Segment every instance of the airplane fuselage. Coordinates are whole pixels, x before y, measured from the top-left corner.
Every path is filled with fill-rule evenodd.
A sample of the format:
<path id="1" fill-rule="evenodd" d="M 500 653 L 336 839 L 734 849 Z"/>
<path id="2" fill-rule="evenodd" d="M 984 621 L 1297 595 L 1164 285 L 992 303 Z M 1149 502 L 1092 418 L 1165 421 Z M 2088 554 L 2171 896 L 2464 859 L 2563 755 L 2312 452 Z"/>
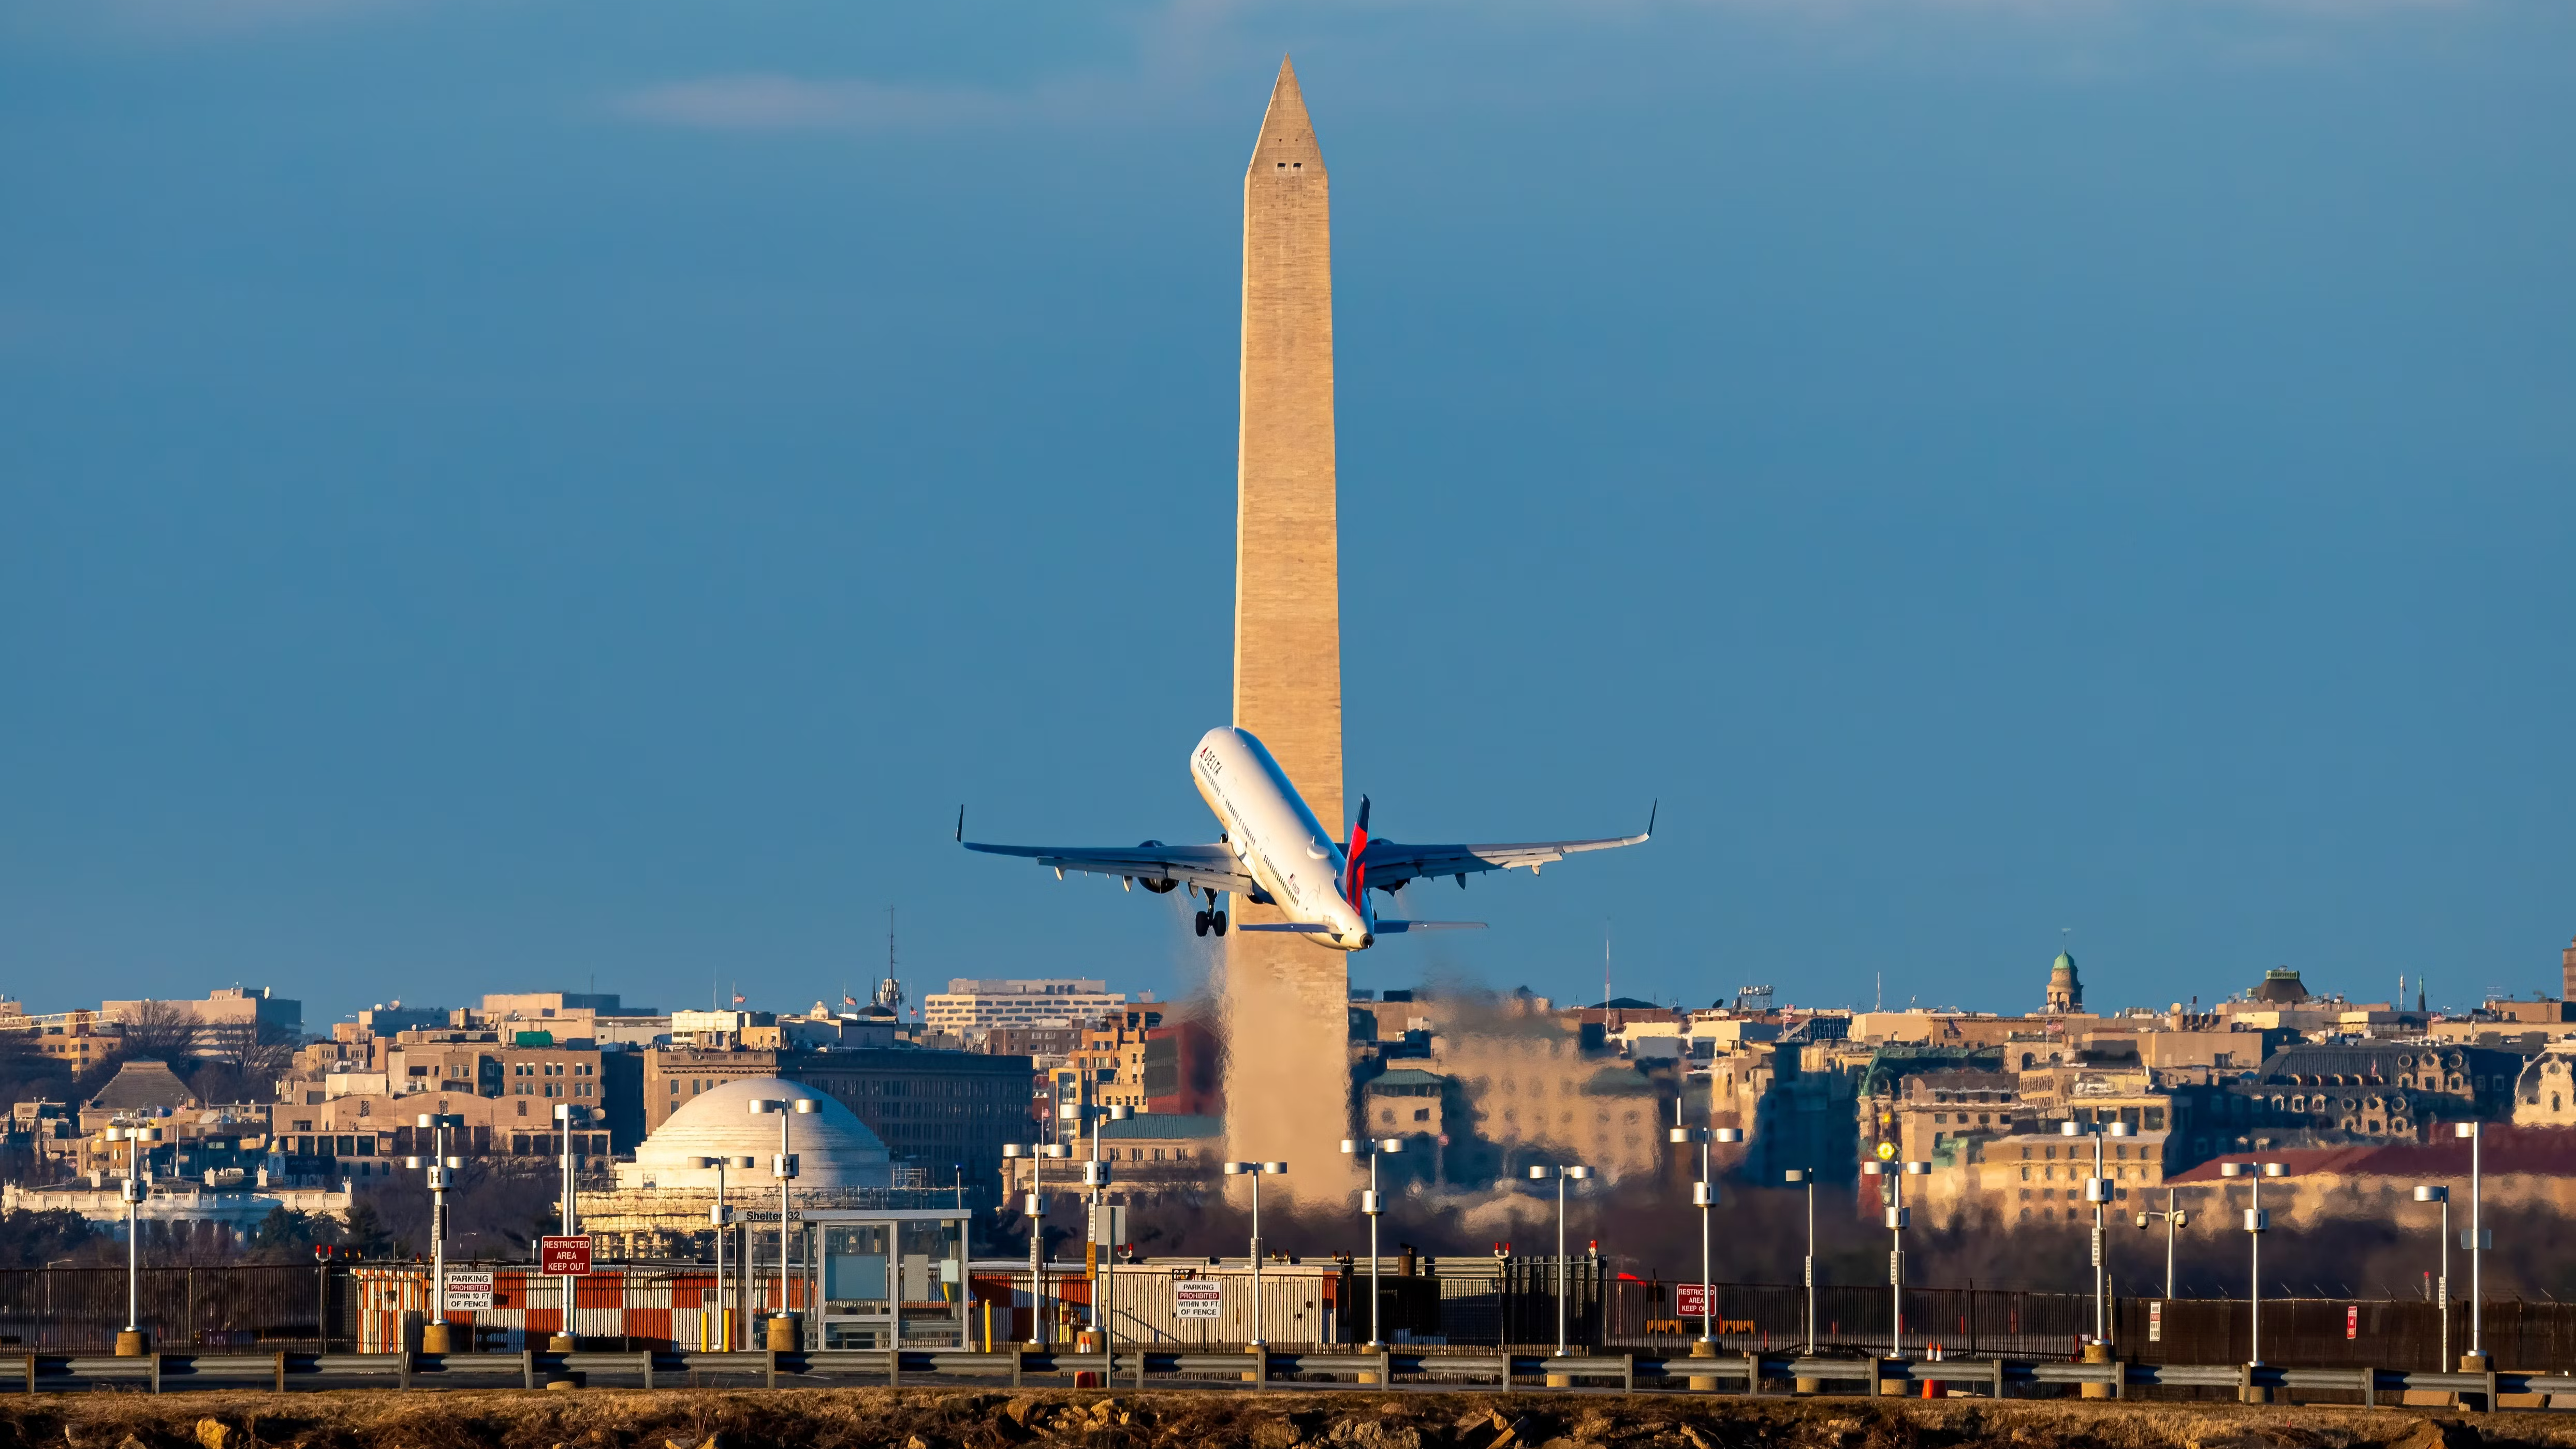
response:
<path id="1" fill-rule="evenodd" d="M 1373 943 L 1373 914 L 1342 895 L 1347 862 L 1342 843 L 1318 821 L 1282 769 L 1257 738 L 1236 727 L 1217 727 L 1204 734 L 1192 753 L 1189 769 L 1195 787 L 1224 830 L 1226 844 L 1289 920 L 1321 929 L 1306 934 L 1314 943 L 1350 951 L 1362 950 Z"/>

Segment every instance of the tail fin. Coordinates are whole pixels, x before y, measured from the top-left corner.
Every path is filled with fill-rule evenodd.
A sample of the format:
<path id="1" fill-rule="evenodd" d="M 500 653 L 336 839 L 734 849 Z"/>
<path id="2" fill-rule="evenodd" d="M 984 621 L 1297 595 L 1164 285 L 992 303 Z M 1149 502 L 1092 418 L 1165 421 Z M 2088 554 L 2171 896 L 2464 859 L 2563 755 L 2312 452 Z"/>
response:
<path id="1" fill-rule="evenodd" d="M 1361 860 L 1367 845 L 1367 829 L 1370 811 L 1369 798 L 1363 795 L 1354 827 L 1347 846 L 1343 891 L 1346 901 L 1356 907 L 1360 906 L 1365 888 L 1365 867 Z"/>

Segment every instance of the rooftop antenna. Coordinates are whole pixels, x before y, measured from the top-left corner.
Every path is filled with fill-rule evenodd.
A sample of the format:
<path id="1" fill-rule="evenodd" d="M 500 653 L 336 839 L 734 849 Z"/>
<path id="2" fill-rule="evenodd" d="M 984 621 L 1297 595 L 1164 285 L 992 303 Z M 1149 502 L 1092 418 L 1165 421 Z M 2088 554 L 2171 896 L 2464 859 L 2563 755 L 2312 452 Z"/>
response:
<path id="1" fill-rule="evenodd" d="M 1604 945 L 1603 949 L 1604 971 L 1603 1007 L 1607 1010 L 1611 1000 L 1611 923 L 1609 918 L 1605 917 L 1604 926 Z"/>
<path id="2" fill-rule="evenodd" d="M 1874 1012 L 1883 1011 L 1883 971 L 1875 973 L 1876 989 L 1873 1010 Z"/>
<path id="3" fill-rule="evenodd" d="M 895 906 L 889 905 L 888 910 L 888 958 L 887 973 L 874 995 L 875 1004 L 886 1009 L 900 1021 L 905 997 L 905 993 L 896 973 L 897 951 Z"/>

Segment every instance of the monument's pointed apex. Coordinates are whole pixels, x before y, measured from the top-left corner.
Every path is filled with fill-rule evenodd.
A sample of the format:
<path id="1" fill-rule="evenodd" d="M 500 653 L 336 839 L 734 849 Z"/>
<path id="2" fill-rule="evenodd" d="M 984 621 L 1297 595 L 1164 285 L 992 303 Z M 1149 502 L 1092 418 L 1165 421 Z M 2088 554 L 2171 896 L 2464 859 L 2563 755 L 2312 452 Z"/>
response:
<path id="1" fill-rule="evenodd" d="M 1283 54 L 1283 61 L 1275 81 L 1273 92 L 1265 118 L 1276 120 L 1292 115 L 1303 125 L 1306 113 L 1292 59 Z"/>
<path id="2" fill-rule="evenodd" d="M 1292 61 L 1284 55 L 1255 148 L 1253 170 L 1290 173 L 1290 179 L 1321 175 L 1321 158 Z"/>

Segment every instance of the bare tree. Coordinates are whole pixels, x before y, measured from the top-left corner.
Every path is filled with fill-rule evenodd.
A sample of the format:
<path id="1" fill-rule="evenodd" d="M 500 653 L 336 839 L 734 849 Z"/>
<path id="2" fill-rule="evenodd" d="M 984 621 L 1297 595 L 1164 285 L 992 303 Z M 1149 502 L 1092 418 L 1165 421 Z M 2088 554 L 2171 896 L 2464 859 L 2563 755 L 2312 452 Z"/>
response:
<path id="1" fill-rule="evenodd" d="M 191 1011 L 181 1004 L 145 999 L 129 1014 L 120 1017 L 121 1043 L 118 1057 L 139 1060 L 158 1060 L 170 1063 L 175 1070 L 184 1070 L 205 1031 Z"/>
<path id="2" fill-rule="evenodd" d="M 295 1035 L 274 1023 L 241 1023 L 207 1026 L 199 1030 L 195 1047 L 204 1064 L 199 1073 L 218 1072 L 222 1075 L 204 1087 L 223 1087 L 227 1101 L 269 1101 L 274 1095 L 274 1082 L 290 1068 L 298 1043 Z M 213 1100 L 202 1087 L 199 1096 Z"/>

